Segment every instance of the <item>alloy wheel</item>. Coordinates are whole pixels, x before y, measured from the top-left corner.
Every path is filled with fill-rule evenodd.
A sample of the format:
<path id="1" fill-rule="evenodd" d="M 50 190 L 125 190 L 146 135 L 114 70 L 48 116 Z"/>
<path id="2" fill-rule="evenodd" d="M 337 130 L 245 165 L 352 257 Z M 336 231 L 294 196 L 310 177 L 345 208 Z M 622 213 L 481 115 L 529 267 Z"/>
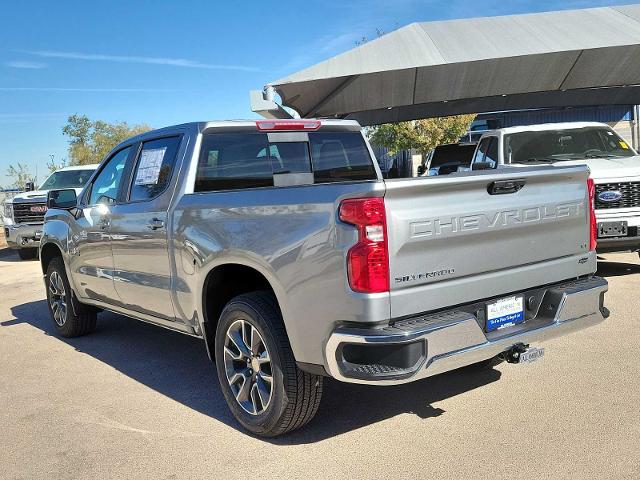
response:
<path id="1" fill-rule="evenodd" d="M 249 414 L 256 415 L 263 413 L 270 403 L 273 389 L 273 381 L 270 356 L 264 340 L 258 331 L 248 320 L 240 319 L 235 321 L 228 327 L 225 338 L 224 351 L 224 363 L 228 384 L 238 404 Z"/>
<path id="2" fill-rule="evenodd" d="M 54 271 L 50 274 L 49 281 L 49 304 L 56 324 L 61 327 L 65 324 L 67 316 L 67 308 L 64 284 L 62 278 L 58 272 Z"/>

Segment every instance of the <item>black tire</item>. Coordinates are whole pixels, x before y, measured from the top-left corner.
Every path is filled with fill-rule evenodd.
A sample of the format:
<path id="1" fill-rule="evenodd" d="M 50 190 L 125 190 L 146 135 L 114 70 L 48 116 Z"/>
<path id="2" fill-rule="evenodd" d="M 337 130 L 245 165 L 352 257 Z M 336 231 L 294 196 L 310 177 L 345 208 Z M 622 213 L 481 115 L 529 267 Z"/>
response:
<path id="1" fill-rule="evenodd" d="M 38 253 L 38 249 L 36 248 L 21 248 L 19 249 L 18 250 L 18 254 L 21 260 L 31 260 L 36 258 Z"/>
<path id="2" fill-rule="evenodd" d="M 95 329 L 97 317 L 97 313 L 95 309 L 76 302 L 74 310 L 72 303 L 73 301 L 71 288 L 67 278 L 66 271 L 62 258 L 56 257 L 50 261 L 45 278 L 45 283 L 47 291 L 47 303 L 50 314 L 57 332 L 64 337 L 77 337 L 90 333 Z"/>
<path id="3" fill-rule="evenodd" d="M 216 329 L 215 346 L 216 369 L 224 397 L 233 415 L 244 428 L 257 435 L 267 437 L 275 437 L 302 427 L 315 416 L 321 400 L 323 385 L 323 377 L 310 374 L 299 369 L 296 364 L 288 339 L 276 299 L 270 292 L 255 292 L 237 296 L 228 303 L 222 313 Z M 264 347 L 263 354 L 258 353 L 263 347 L 254 347 L 253 336 L 248 353 L 257 362 L 259 357 L 269 358 L 267 377 L 271 377 L 271 388 L 269 400 L 265 402 L 257 392 L 253 413 L 249 412 L 236 397 L 232 388 L 244 389 L 246 381 L 260 390 L 258 376 L 263 374 L 262 368 L 266 365 L 257 365 L 252 375 L 253 360 L 238 359 L 233 355 L 229 355 L 229 349 L 235 349 L 236 344 L 226 335 L 242 324 L 242 338 L 247 327 L 253 333 L 253 329 L 257 330 L 259 340 Z M 232 386 L 227 373 L 244 369 L 240 387 Z M 248 387 L 252 395 L 254 387 Z M 252 402 L 251 397 L 245 405 Z"/>

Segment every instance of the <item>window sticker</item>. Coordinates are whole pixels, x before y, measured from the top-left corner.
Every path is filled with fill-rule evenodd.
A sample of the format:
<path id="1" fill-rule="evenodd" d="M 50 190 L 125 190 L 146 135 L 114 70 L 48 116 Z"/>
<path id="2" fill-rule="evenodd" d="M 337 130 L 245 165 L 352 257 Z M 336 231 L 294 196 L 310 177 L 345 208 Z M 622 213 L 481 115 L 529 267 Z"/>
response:
<path id="1" fill-rule="evenodd" d="M 629 149 L 629 148 L 628 144 L 624 141 L 621 140 L 619 143 L 622 148 L 625 149 Z"/>
<path id="2" fill-rule="evenodd" d="M 160 149 L 151 149 L 142 151 L 137 173 L 135 181 L 135 185 L 157 185 L 163 160 L 167 147 L 164 147 Z"/>

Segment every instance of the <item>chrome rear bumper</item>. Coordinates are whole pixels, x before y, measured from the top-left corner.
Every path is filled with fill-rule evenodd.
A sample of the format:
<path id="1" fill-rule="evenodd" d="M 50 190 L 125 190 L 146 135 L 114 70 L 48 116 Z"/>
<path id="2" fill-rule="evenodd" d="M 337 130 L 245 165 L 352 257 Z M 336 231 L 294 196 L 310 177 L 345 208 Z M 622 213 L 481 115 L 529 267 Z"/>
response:
<path id="1" fill-rule="evenodd" d="M 534 317 L 519 325 L 497 332 L 485 333 L 474 313 L 456 310 L 404 320 L 384 328 L 374 329 L 340 328 L 333 332 L 326 344 L 325 351 L 328 374 L 343 382 L 385 385 L 406 383 L 489 359 L 506 351 L 517 343 L 528 344 L 541 342 L 592 326 L 602 321 L 609 315 L 604 305 L 604 294 L 608 289 L 608 282 L 598 276 L 548 287 Z M 355 356 L 361 359 L 356 363 L 349 359 L 348 352 L 356 352 Z M 379 361 L 380 357 L 390 359 L 387 365 Z M 367 365 L 367 358 L 376 358 Z M 398 362 L 406 362 L 398 368 Z"/>

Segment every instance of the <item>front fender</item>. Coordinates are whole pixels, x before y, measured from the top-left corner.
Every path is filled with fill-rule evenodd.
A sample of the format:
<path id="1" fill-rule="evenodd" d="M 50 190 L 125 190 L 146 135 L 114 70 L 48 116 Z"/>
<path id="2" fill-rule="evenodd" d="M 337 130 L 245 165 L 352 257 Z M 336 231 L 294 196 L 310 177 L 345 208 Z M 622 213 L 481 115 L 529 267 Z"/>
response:
<path id="1" fill-rule="evenodd" d="M 47 273 L 44 262 L 47 256 L 42 254 L 53 245 L 60 251 L 67 272 L 67 276 L 71 286 L 75 291 L 75 284 L 69 268 L 69 242 L 70 230 L 66 216 L 71 216 L 67 211 L 51 211 L 46 215 L 39 250 L 43 274 Z"/>

